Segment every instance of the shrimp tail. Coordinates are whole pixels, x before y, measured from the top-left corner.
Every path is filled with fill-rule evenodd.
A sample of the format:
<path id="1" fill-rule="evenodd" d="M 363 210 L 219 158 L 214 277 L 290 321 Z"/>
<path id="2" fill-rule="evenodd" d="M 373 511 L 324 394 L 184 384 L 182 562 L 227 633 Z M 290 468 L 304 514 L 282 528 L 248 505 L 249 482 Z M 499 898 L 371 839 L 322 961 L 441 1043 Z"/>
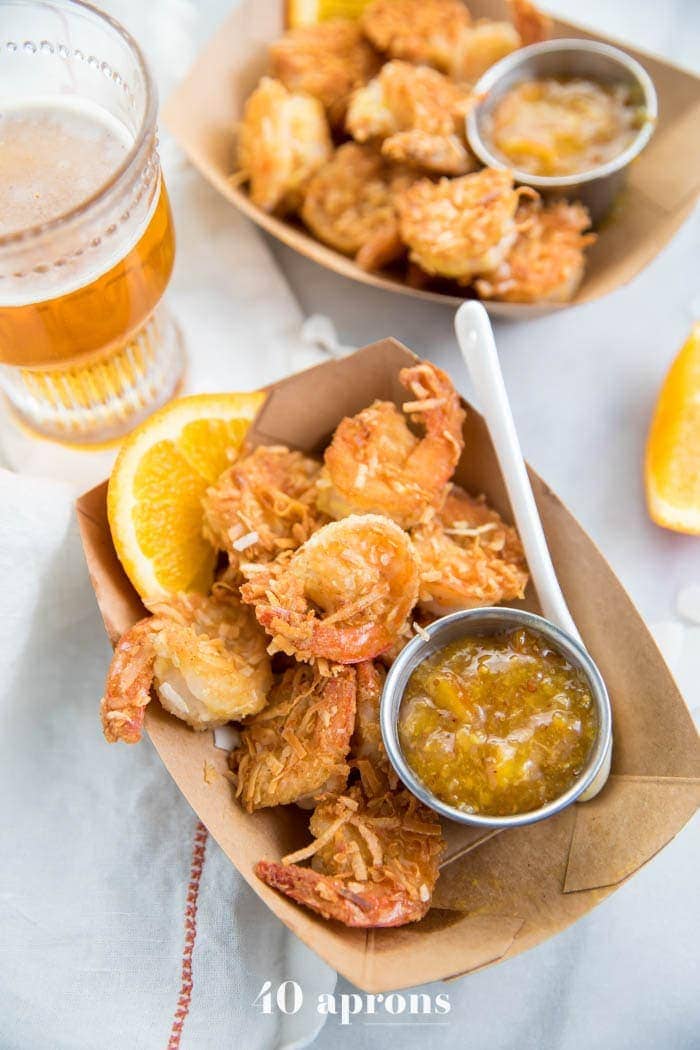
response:
<path id="1" fill-rule="evenodd" d="M 123 634 L 116 648 L 109 668 L 104 696 L 101 701 L 100 711 L 104 737 L 110 743 L 118 742 L 137 743 L 141 738 L 145 709 L 150 700 L 155 654 L 151 641 L 153 617 L 146 617 Z"/>
<path id="2" fill-rule="evenodd" d="M 318 873 L 313 869 L 296 865 L 259 861 L 255 867 L 255 874 L 268 885 L 278 890 L 297 902 L 317 912 L 327 919 L 334 919 L 350 927 L 367 928 L 400 926 L 421 919 L 428 909 L 430 903 L 412 899 L 398 886 L 389 888 L 386 884 L 373 884 L 366 889 L 371 892 L 356 892 L 348 888 L 343 879 Z"/>

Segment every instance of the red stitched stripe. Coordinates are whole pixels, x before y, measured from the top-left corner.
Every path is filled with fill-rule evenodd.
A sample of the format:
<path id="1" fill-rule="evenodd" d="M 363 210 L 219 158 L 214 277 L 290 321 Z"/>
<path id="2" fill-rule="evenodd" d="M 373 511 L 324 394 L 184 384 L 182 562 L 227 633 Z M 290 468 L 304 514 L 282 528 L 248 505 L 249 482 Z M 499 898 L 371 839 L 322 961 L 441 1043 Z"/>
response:
<path id="1" fill-rule="evenodd" d="M 199 889 L 205 856 L 205 850 L 208 833 L 203 824 L 198 822 L 195 831 L 192 859 L 185 909 L 185 939 L 182 960 L 180 993 L 168 1043 L 167 1050 L 179 1050 L 183 1027 L 189 1011 L 193 986 L 192 975 L 192 960 L 197 930 L 196 921 Z"/>

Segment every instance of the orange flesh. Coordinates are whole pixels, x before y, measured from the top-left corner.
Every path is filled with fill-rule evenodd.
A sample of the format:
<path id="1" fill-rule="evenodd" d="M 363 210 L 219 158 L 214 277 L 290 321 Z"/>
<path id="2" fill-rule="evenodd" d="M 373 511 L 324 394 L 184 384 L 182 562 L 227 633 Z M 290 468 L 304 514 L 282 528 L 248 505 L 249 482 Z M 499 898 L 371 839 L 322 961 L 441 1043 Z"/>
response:
<path id="1" fill-rule="evenodd" d="M 560 796 L 571 787 L 585 765 L 597 733 L 597 717 L 593 699 L 584 676 L 538 634 L 522 629 L 492 636 L 466 637 L 449 645 L 419 665 L 410 677 L 399 715 L 399 737 L 405 759 L 423 783 L 441 800 L 466 812 L 490 815 L 511 815 L 531 811 Z"/>

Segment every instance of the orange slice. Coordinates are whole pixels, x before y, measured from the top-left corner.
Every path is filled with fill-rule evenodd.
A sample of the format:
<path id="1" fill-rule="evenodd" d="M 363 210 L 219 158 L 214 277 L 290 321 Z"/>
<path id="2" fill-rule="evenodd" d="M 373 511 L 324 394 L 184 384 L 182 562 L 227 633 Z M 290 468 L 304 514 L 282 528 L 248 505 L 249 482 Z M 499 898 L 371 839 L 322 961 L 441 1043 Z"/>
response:
<path id="1" fill-rule="evenodd" d="M 239 450 L 250 424 L 265 398 L 265 393 L 193 395 L 173 401 L 150 417 L 127 438 L 115 462 L 108 486 L 108 518 L 116 552 L 129 578 L 140 595 L 147 598 L 188 591 L 207 591 L 212 582 L 216 553 L 202 536 L 201 496 L 229 464 L 231 451 Z"/>
<path id="2" fill-rule="evenodd" d="M 287 0 L 286 19 L 288 27 L 292 28 L 304 25 L 311 25 L 334 18 L 344 18 L 357 19 L 370 0 Z"/>
<path id="3" fill-rule="evenodd" d="M 700 322 L 694 327 L 687 341 L 673 363 L 665 379 L 656 407 L 647 443 L 645 473 L 647 501 L 650 515 L 657 524 L 672 530 L 689 534 L 700 534 Z"/>

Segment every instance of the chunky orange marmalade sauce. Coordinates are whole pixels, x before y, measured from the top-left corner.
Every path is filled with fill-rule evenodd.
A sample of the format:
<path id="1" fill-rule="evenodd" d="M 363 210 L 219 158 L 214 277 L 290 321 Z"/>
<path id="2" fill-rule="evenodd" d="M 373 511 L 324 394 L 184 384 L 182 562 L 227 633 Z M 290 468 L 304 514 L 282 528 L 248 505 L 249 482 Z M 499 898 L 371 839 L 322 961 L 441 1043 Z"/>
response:
<path id="1" fill-rule="evenodd" d="M 583 79 L 551 79 L 524 81 L 511 89 L 495 104 L 487 125 L 488 137 L 503 159 L 518 170 L 545 177 L 575 175 L 591 170 L 617 157 L 633 142 L 644 119 L 644 110 L 633 102 L 631 87 L 623 84 L 605 84 Z"/>
<path id="2" fill-rule="evenodd" d="M 429 790 L 444 802 L 467 812 L 489 815 L 511 815 L 531 811 L 554 799 L 570 788 L 584 766 L 597 733 L 597 713 L 584 673 L 574 667 L 540 635 L 521 628 L 497 635 L 466 637 L 447 646 L 416 667 L 409 680 L 399 713 L 399 738 L 406 761 Z"/>

